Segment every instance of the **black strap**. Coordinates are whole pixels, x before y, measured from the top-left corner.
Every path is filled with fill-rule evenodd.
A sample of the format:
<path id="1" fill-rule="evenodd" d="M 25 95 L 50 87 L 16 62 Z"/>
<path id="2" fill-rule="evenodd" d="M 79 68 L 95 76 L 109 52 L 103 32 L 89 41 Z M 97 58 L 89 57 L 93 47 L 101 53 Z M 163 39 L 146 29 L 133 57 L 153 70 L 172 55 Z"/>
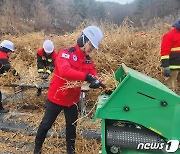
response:
<path id="1" fill-rule="evenodd" d="M 72 47 L 68 49 L 65 49 L 69 52 L 73 52 L 77 49 L 74 47 Z"/>

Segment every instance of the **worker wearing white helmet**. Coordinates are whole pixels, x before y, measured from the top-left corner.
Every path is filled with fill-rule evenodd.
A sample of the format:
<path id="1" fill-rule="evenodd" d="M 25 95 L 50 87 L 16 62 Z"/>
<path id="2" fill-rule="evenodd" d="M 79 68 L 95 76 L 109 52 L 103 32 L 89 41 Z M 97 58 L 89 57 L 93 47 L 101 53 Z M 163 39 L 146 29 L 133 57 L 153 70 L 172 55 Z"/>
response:
<path id="1" fill-rule="evenodd" d="M 51 40 L 47 40 L 43 43 L 43 47 L 44 51 L 48 54 L 51 54 L 53 52 L 54 48 L 53 42 Z"/>
<path id="2" fill-rule="evenodd" d="M 98 27 L 94 26 L 90 26 L 86 28 L 83 30 L 83 33 L 91 43 L 92 44 L 94 48 L 98 49 L 99 44 L 103 36 L 102 32 Z"/>
<path id="3" fill-rule="evenodd" d="M 15 51 L 14 50 L 14 45 L 11 41 L 7 40 L 5 40 L 1 42 L 0 46 L 9 50 L 9 52 Z"/>
<path id="4" fill-rule="evenodd" d="M 37 65 L 39 76 L 39 77 L 43 79 L 47 79 L 52 72 L 53 72 L 54 68 L 54 62 L 57 55 L 57 52 L 55 51 L 53 42 L 50 40 L 45 40 L 43 44 L 43 48 L 39 49 L 37 53 Z M 39 96 L 41 93 L 41 88 L 39 88 L 37 92 L 37 96 Z"/>
<path id="5" fill-rule="evenodd" d="M 105 88 L 105 86 L 97 77 L 97 72 L 94 65 L 93 61 L 89 55 L 96 47 L 97 50 L 103 35 L 100 29 L 96 26 L 89 26 L 83 30 L 82 35 L 78 38 L 77 43 L 74 47 L 66 48 L 60 50 L 56 59 L 55 67 L 54 72 L 48 91 L 48 97 L 46 103 L 46 109 L 45 114 L 40 125 L 36 135 L 35 144 L 34 154 L 40 153 L 44 141 L 47 133 L 56 119 L 59 113 L 64 109 L 64 113 L 66 121 L 66 140 L 67 154 L 74 154 L 75 152 L 76 125 L 76 121 L 78 117 L 78 111 L 77 104 L 79 100 L 81 92 L 81 87 L 73 87 L 65 89 L 63 88 L 67 86 L 68 81 L 87 81 L 91 85 L 88 87 L 96 89 L 100 87 Z"/>
<path id="6" fill-rule="evenodd" d="M 0 74 L 2 74 L 5 78 L 6 72 L 8 72 L 10 70 L 11 66 L 9 62 L 9 57 L 12 51 L 13 53 L 14 49 L 14 45 L 11 41 L 7 40 L 5 40 L 1 42 L 0 45 Z M 4 109 L 2 103 L 2 94 L 0 90 L 0 113 L 5 113 L 9 111 L 8 109 Z M 11 69 L 14 76 L 18 76 L 19 78 L 19 76 L 16 70 L 15 69 Z"/>

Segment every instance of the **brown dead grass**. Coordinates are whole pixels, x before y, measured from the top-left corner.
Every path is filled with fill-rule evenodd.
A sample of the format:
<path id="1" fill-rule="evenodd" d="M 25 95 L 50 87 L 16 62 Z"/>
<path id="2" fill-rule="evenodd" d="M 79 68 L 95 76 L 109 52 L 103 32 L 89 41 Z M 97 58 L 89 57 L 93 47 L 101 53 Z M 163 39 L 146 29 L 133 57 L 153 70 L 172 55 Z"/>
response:
<path id="1" fill-rule="evenodd" d="M 127 24 L 127 21 L 123 21 L 125 22 L 119 27 L 115 25 L 107 23 L 102 23 L 101 28 L 103 31 L 104 35 L 103 39 L 98 51 L 94 54 L 92 56 L 95 62 L 96 67 L 97 67 L 100 79 L 106 84 L 108 89 L 112 90 L 119 85 L 114 79 L 114 73 L 121 63 L 125 63 L 127 66 L 146 74 L 159 80 L 163 82 L 164 80 L 161 72 L 160 63 L 160 54 L 159 56 L 161 38 L 163 33 L 164 33 L 168 30 L 168 26 L 160 22 L 159 22 L 150 29 L 139 30 L 135 29 L 132 25 Z M 36 65 L 36 55 L 37 51 L 42 45 L 44 40 L 49 38 L 54 42 L 56 50 L 58 51 L 62 48 L 74 45 L 82 30 L 84 25 L 72 33 L 68 33 L 62 36 L 56 35 L 50 35 L 48 36 L 43 33 L 43 31 L 38 33 L 31 33 L 24 35 L 14 37 L 9 35 L 2 37 L 13 41 L 15 44 L 15 51 L 11 57 L 11 63 L 14 68 L 19 72 L 22 79 L 24 83 L 33 84 L 39 82 Z M 100 128 L 100 122 L 95 123 L 83 121 L 82 119 L 78 121 L 78 134 L 77 138 L 76 147 L 77 153 L 98 153 L 101 145 L 94 140 L 89 140 L 83 139 L 80 130 L 79 132 L 79 127 L 84 126 L 84 127 L 97 129 Z M 32 115 L 31 117 L 26 117 L 20 120 L 27 122 L 31 121 L 31 125 L 38 127 L 44 112 L 44 101 L 46 97 L 46 91 L 43 96 L 39 98 L 35 97 L 28 100 L 25 104 L 33 104 L 39 107 L 39 111 L 30 111 Z M 59 139 L 55 138 L 49 138 L 45 140 L 44 149 L 43 149 L 45 153 L 65 153 L 65 139 L 63 138 Z M 54 133 L 59 129 L 64 127 L 65 123 L 62 114 L 61 114 L 53 126 Z M 95 104 L 97 97 L 102 90 L 91 90 L 88 94 L 87 100 L 91 100 Z M 26 139 L 33 143 L 34 141 L 34 137 L 25 136 L 21 137 L 19 136 L 23 134 L 18 133 L 16 136 L 22 138 L 17 142 L 25 142 Z M 15 134 L 11 133 L 0 132 L 0 136 L 7 137 L 12 141 L 16 139 L 11 137 Z M 11 83 L 15 81 L 11 79 L 12 75 L 10 78 L 3 80 L 2 77 L 0 79 L 1 83 Z M 17 149 L 11 146 L 13 150 L 24 152 L 23 149 Z M 13 101 L 9 106 L 13 112 Z M 4 145 L 0 144 L 0 150 L 3 149 Z M 30 93 L 34 93 L 35 96 L 35 91 L 31 91 Z M 23 112 L 29 112 L 28 110 Z M 28 90 L 27 93 L 28 96 Z"/>

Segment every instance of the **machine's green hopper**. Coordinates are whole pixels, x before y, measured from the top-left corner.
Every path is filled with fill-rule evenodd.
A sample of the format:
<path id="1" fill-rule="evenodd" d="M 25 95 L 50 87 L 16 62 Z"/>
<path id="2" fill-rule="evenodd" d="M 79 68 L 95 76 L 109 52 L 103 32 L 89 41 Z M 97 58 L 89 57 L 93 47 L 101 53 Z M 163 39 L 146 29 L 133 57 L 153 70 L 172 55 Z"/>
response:
<path id="1" fill-rule="evenodd" d="M 179 96 L 157 80 L 130 68 L 122 64 L 120 68 L 116 71 L 115 76 L 116 80 L 119 81 L 119 84 L 113 92 L 109 95 L 103 93 L 99 96 L 98 101 L 98 105 L 96 111 L 95 118 L 102 118 L 102 153 L 104 154 L 109 153 L 136 154 L 151 154 L 155 153 L 159 154 L 167 152 L 167 148 L 171 150 L 166 144 L 169 140 L 180 140 L 180 96 Z M 137 150 L 138 146 L 141 142 L 143 146 Z M 150 146 L 156 142 L 156 148 Z M 180 154 L 180 150 L 178 150 L 174 153 Z M 148 142 L 149 147 L 145 148 Z M 160 147 L 160 144 L 163 145 L 163 148 Z"/>

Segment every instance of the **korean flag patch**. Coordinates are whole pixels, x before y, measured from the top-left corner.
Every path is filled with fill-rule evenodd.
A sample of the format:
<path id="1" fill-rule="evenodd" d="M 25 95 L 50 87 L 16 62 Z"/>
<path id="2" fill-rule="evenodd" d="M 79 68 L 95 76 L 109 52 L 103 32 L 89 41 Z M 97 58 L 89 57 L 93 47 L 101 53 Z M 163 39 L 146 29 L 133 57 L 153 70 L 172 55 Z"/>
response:
<path id="1" fill-rule="evenodd" d="M 62 53 L 62 57 L 68 59 L 70 58 L 70 55 L 65 53 Z"/>

